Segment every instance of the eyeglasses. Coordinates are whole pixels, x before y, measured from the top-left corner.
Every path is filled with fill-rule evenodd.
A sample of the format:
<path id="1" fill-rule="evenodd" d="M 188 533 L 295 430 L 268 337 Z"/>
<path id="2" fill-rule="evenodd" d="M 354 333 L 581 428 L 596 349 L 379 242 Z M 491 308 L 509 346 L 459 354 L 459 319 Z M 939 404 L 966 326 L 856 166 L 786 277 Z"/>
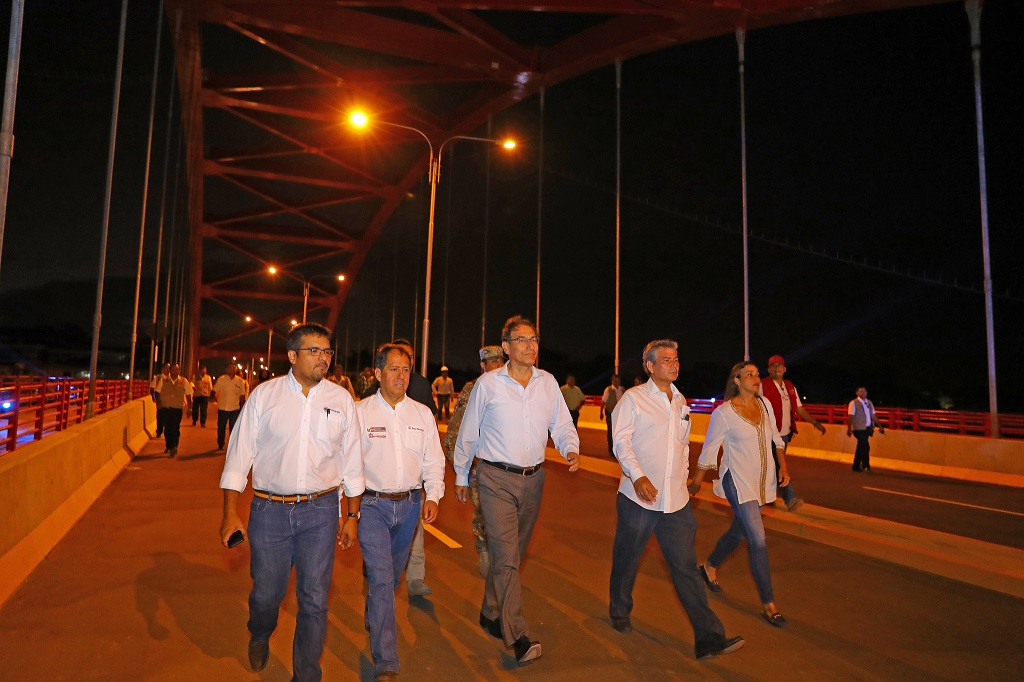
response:
<path id="1" fill-rule="evenodd" d="M 322 348 L 315 346 L 312 347 L 296 349 L 298 350 L 296 351 L 307 350 L 312 357 L 319 357 L 322 353 L 328 357 L 333 357 L 335 354 L 335 350 L 328 348 Z"/>
<path id="2" fill-rule="evenodd" d="M 511 339 L 511 341 L 520 344 L 534 343 L 539 345 L 539 336 L 519 336 Z"/>

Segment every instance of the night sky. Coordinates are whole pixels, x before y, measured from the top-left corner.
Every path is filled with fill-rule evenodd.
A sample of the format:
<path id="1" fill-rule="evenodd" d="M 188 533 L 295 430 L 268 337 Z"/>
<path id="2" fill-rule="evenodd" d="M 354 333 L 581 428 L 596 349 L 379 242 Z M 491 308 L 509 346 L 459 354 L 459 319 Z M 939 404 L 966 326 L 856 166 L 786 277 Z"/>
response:
<path id="1" fill-rule="evenodd" d="M 746 81 L 752 359 L 762 366 L 773 352 L 786 355 L 791 377 L 810 402 L 845 402 L 861 384 L 879 405 L 987 410 L 979 189 L 968 21 L 961 2 L 939 6 L 801 24 L 750 33 L 746 43 Z M 739 105 L 735 38 L 728 36 L 628 60 L 623 66 L 621 365 L 626 378 L 639 372 L 639 352 L 647 340 L 667 336 L 680 341 L 681 389 L 693 398 L 721 393 L 728 368 L 743 355 Z M 26 9 L 8 219 L 0 269 L 0 328 L 71 320 L 89 329 L 97 261 L 120 2 L 31 2 Z M 541 332 L 541 364 L 562 379 L 570 368 L 588 393 L 599 393 L 608 382 L 614 346 L 615 79 L 610 66 L 547 90 L 545 99 Z M 483 253 L 485 149 L 461 142 L 445 160 L 439 187 L 431 323 L 431 364 L 449 363 L 458 383 L 472 370 L 481 327 L 481 283 L 487 268 L 487 341 L 495 343 L 504 317 L 534 313 L 538 178 L 538 102 L 536 96 L 495 116 L 495 134 L 509 132 L 522 140 L 517 154 L 492 156 L 488 254 Z M 1017 48 L 1024 2 L 988 0 L 983 15 L 982 69 L 1000 409 L 1024 412 L 1023 365 L 1017 350 L 1024 339 L 1024 288 L 1015 257 L 1024 206 L 1023 58 Z M 353 349 L 390 336 L 393 299 L 397 335 L 412 337 L 419 323 L 427 208 L 426 181 L 390 220 L 353 287 L 338 328 L 339 346 Z M 156 3 L 131 3 L 129 28 L 107 276 L 134 280 Z M 127 345 L 132 299 L 121 292 L 106 297 L 104 345 Z M 13 308 L 12 298 L 52 282 L 66 282 L 71 305 L 26 311 Z M 167 69 L 163 68 L 154 159 L 162 163 Z M 151 280 L 155 250 L 149 225 L 145 276 Z M 0 3 L 5 37 L 10 3 Z"/>

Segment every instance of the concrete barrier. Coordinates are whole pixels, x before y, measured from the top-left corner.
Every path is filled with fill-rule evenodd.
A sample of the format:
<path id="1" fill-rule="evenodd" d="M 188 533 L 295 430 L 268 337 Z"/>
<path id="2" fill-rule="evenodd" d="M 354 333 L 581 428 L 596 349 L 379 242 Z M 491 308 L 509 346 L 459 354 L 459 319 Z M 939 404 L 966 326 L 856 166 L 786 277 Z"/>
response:
<path id="1" fill-rule="evenodd" d="M 871 467 L 1024 488 L 1024 439 L 994 439 L 975 436 L 896 430 L 887 430 L 884 436 L 877 431 L 871 441 Z M 856 439 L 846 436 L 846 425 L 826 425 L 826 434 L 820 434 L 807 423 L 798 422 L 799 433 L 787 452 L 789 456 L 807 457 L 852 464 Z M 710 419 L 710 414 L 692 413 L 691 441 L 702 442 Z M 581 411 L 580 426 L 602 429 L 606 426 L 599 418 L 599 407 L 587 406 Z"/>
<path id="2" fill-rule="evenodd" d="M 4 602 L 76 523 L 121 471 L 149 440 L 155 427 L 156 405 L 147 396 L 24 447 L 0 458 L 0 498 L 14 504 L 6 507 L 4 520 L 0 525 L 0 605 Z"/>

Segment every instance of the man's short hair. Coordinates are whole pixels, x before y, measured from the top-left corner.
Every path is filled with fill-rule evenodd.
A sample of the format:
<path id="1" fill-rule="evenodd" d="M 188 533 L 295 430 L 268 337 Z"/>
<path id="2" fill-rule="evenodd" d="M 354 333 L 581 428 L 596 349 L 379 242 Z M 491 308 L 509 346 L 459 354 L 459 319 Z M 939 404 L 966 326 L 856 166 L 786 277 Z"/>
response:
<path id="1" fill-rule="evenodd" d="M 675 350 L 679 349 L 676 341 L 669 339 L 660 339 L 652 341 L 646 345 L 642 353 L 642 365 L 644 372 L 650 376 L 646 366 L 646 362 L 654 363 L 657 359 L 657 353 L 659 349 L 668 348 Z"/>
<path id="2" fill-rule="evenodd" d="M 403 338 L 399 338 L 391 341 L 390 344 L 395 345 L 404 345 L 414 349 L 414 345 L 408 340 Z"/>
<path id="3" fill-rule="evenodd" d="M 388 356 L 392 352 L 397 352 L 408 359 L 411 366 L 413 360 L 411 355 L 404 346 L 396 343 L 386 343 L 377 348 L 374 359 L 374 367 L 382 371 L 386 365 Z"/>
<path id="4" fill-rule="evenodd" d="M 516 329 L 522 326 L 528 326 L 536 330 L 536 325 L 529 319 L 519 315 L 508 318 L 503 327 L 501 337 L 503 342 L 511 344 L 512 336 Z"/>
<path id="5" fill-rule="evenodd" d="M 304 336 L 317 336 L 331 339 L 331 330 L 323 325 L 316 323 L 305 323 L 294 326 L 290 331 L 287 338 L 286 345 L 288 351 L 298 351 L 302 346 Z"/>

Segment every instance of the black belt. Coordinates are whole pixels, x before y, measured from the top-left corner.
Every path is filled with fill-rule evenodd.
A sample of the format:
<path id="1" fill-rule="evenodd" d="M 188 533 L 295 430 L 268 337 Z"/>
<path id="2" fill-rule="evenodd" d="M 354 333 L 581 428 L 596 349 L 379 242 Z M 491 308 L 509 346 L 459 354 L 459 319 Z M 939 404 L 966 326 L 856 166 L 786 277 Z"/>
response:
<path id="1" fill-rule="evenodd" d="M 328 489 L 312 493 L 306 493 L 286 495 L 271 493 L 254 489 L 254 495 L 260 498 L 269 500 L 273 502 L 279 502 L 289 504 L 295 504 L 301 502 L 310 501 L 333 492 L 337 491 L 339 486 L 335 486 Z"/>
<path id="2" fill-rule="evenodd" d="M 520 467 L 500 462 L 497 462 L 485 459 L 480 459 L 481 462 L 496 468 L 519 475 L 526 476 L 531 476 L 541 469 L 543 462 L 537 464 L 529 467 Z"/>
<path id="3" fill-rule="evenodd" d="M 411 499 L 413 493 L 422 490 L 418 487 L 407 491 L 393 492 L 381 492 L 368 489 L 364 489 L 363 496 L 375 497 L 393 500 L 398 500 Z"/>

